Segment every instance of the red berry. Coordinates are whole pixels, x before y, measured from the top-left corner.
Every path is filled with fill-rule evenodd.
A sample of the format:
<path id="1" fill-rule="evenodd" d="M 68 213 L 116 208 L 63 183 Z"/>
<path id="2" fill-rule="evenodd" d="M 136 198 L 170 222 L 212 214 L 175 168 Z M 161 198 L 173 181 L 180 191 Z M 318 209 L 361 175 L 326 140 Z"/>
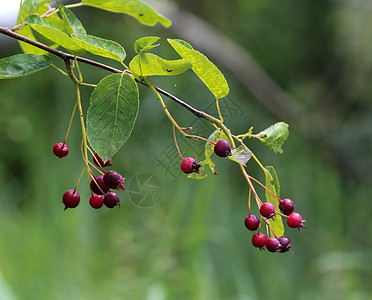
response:
<path id="1" fill-rule="evenodd" d="M 69 151 L 67 145 L 64 143 L 58 143 L 53 146 L 53 151 L 56 156 L 60 158 L 67 156 Z"/>
<path id="2" fill-rule="evenodd" d="M 114 171 L 107 171 L 103 177 L 104 183 L 110 188 L 116 189 L 121 188 L 119 189 L 125 190 L 123 186 L 124 179 L 121 175 Z"/>
<path id="3" fill-rule="evenodd" d="M 109 188 L 105 183 L 103 179 L 103 175 L 99 175 L 95 177 L 95 182 L 92 178 L 90 185 L 92 191 L 96 194 L 100 195 L 104 194 L 108 192 Z M 97 185 L 96 183 L 97 181 Z"/>
<path id="4" fill-rule="evenodd" d="M 278 249 L 280 245 L 279 239 L 274 237 L 272 238 L 267 239 L 266 245 L 266 249 L 271 252 L 277 252 Z"/>
<path id="5" fill-rule="evenodd" d="M 254 231 L 258 229 L 260 223 L 260 219 L 256 216 L 254 215 L 250 215 L 245 218 L 245 224 L 246 228 L 252 231 Z"/>
<path id="6" fill-rule="evenodd" d="M 183 160 L 181 164 L 181 169 L 184 173 L 189 174 L 195 172 L 195 173 L 199 173 L 199 169 L 201 166 L 201 164 L 193 158 L 192 157 L 188 157 L 184 159 Z"/>
<path id="7" fill-rule="evenodd" d="M 305 227 L 303 224 L 302 216 L 299 213 L 293 212 L 288 216 L 287 221 L 287 225 L 292 228 L 296 228 Z"/>
<path id="8" fill-rule="evenodd" d="M 63 198 L 61 202 L 64 203 L 65 207 L 64 211 L 65 210 L 68 208 L 74 208 L 78 206 L 80 202 L 80 197 L 79 193 L 75 190 L 70 189 L 72 190 L 68 190 L 63 194 Z"/>
<path id="9" fill-rule="evenodd" d="M 221 139 L 220 138 L 214 147 L 214 152 L 215 152 L 217 156 L 222 157 L 226 157 L 231 155 L 231 144 L 225 139 Z"/>
<path id="10" fill-rule="evenodd" d="M 96 153 L 94 153 L 93 160 L 94 163 L 98 166 L 105 167 L 109 166 L 113 166 L 113 164 L 111 162 L 112 158 L 111 158 L 107 161 L 104 163 L 100 156 Z"/>
<path id="11" fill-rule="evenodd" d="M 98 209 L 102 207 L 104 203 L 104 197 L 101 195 L 94 194 L 90 197 L 89 202 L 90 206 L 93 208 Z"/>
<path id="12" fill-rule="evenodd" d="M 279 208 L 284 214 L 288 215 L 294 211 L 295 207 L 295 206 L 292 200 L 288 199 L 284 199 L 280 202 L 279 207 Z"/>
<path id="13" fill-rule="evenodd" d="M 277 251 L 283 253 L 291 250 L 291 242 L 290 238 L 285 236 L 280 236 L 279 239 L 280 245 Z"/>
<path id="14" fill-rule="evenodd" d="M 272 218 L 275 214 L 275 207 L 273 203 L 269 202 L 266 202 L 261 205 L 260 210 L 261 215 L 266 218 Z"/>
<path id="15" fill-rule="evenodd" d="M 119 206 L 120 208 L 120 199 L 119 195 L 114 192 L 108 192 L 104 198 L 104 202 L 105 206 L 109 208 L 114 208 L 112 207 Z"/>
<path id="16" fill-rule="evenodd" d="M 265 247 L 267 239 L 266 235 L 262 233 L 255 233 L 252 238 L 252 242 L 253 246 L 254 246 L 261 249 L 261 250 Z"/>

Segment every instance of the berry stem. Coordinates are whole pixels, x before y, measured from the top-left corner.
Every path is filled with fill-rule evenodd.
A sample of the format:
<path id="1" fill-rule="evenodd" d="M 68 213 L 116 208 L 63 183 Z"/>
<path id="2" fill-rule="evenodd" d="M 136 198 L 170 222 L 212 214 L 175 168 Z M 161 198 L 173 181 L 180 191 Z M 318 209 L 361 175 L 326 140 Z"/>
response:
<path id="1" fill-rule="evenodd" d="M 273 195 L 279 202 L 282 202 L 282 200 L 269 189 L 259 181 L 253 177 L 249 175 L 248 175 L 250 179 L 254 180 L 256 182 L 260 185 L 267 191 Z"/>
<path id="2" fill-rule="evenodd" d="M 249 217 L 251 213 L 251 196 L 252 190 L 250 186 L 249 190 L 248 205 L 249 212 L 248 215 Z"/>
<path id="3" fill-rule="evenodd" d="M 180 151 L 177 141 L 175 130 L 175 126 L 173 124 L 173 134 L 176 147 L 179 154 L 182 160 L 184 159 Z"/>
<path id="4" fill-rule="evenodd" d="M 82 176 L 84 173 L 86 169 L 86 167 L 84 167 L 83 170 L 80 175 L 74 190 L 76 191 L 76 190 L 78 186 Z"/>
<path id="5" fill-rule="evenodd" d="M 65 144 L 67 140 L 71 127 L 74 116 L 77 106 L 77 101 L 76 101 L 74 106 L 72 114 L 70 120 L 68 128 L 63 144 Z"/>
<path id="6" fill-rule="evenodd" d="M 262 204 L 262 202 L 258 196 L 257 192 L 256 192 L 252 183 L 243 165 L 241 164 L 239 164 L 239 165 L 241 169 L 243 174 L 247 181 L 255 196 L 255 197 L 257 203 L 257 205 L 259 208 Z"/>

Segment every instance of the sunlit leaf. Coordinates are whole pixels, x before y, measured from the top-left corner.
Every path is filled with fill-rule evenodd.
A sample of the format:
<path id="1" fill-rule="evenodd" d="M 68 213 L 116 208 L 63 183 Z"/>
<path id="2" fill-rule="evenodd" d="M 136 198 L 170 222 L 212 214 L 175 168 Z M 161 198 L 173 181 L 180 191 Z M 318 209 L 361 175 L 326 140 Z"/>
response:
<path id="1" fill-rule="evenodd" d="M 241 145 L 240 146 L 234 149 L 232 149 L 231 154 L 232 155 L 227 157 L 227 158 L 238 163 L 243 164 L 241 165 L 246 165 L 246 164 L 252 156 L 252 152 L 247 149 L 247 148 Z"/>
<path id="2" fill-rule="evenodd" d="M 150 53 L 141 53 L 133 58 L 129 65 L 131 70 L 138 75 L 144 76 L 165 75 L 177 75 L 182 73 L 186 71 L 191 68 L 191 63 L 187 59 L 171 60 L 166 60 L 154 54 Z"/>
<path id="3" fill-rule="evenodd" d="M 131 76 L 127 74 L 113 74 L 106 77 L 100 81 L 94 90 L 90 99 L 91 105 L 88 110 L 87 115 L 87 131 L 88 139 L 94 151 L 98 153 L 102 160 L 106 161 L 114 155 L 123 145 L 129 137 L 133 129 L 137 116 L 139 104 L 139 96 L 137 84 Z"/>
<path id="4" fill-rule="evenodd" d="M 289 135 L 288 124 L 287 124 L 283 122 L 278 122 L 257 134 L 263 144 L 269 147 L 276 153 L 283 153 L 282 146 L 285 141 Z"/>
<path id="5" fill-rule="evenodd" d="M 89 35 L 73 35 L 72 38 L 80 47 L 93 54 L 109 58 L 116 60 L 120 62 L 124 60 L 126 56 L 126 53 L 123 47 L 119 44 L 113 41 L 104 39 L 97 37 Z"/>
<path id="6" fill-rule="evenodd" d="M 217 98 L 221 98 L 225 97 L 229 93 L 229 89 L 228 84 L 225 78 L 218 68 L 205 56 L 201 53 L 193 48 L 190 44 L 182 40 L 176 39 L 168 39 L 168 41 L 171 45 L 178 53 L 182 58 L 186 58 L 190 61 L 192 65 L 192 69 L 196 74 L 200 78 L 213 94 Z"/>
<path id="7" fill-rule="evenodd" d="M 1 59 L 0 60 L 0 79 L 5 79 L 24 76 L 28 75 L 41 70 L 47 68 L 51 63 L 50 59 L 46 56 L 42 56 L 34 54 L 19 54 Z"/>
<path id="8" fill-rule="evenodd" d="M 92 6 L 101 9 L 117 13 L 124 13 L 129 15 L 137 19 L 141 23 L 145 25 L 152 26 L 159 22 L 161 24 L 165 27 L 171 26 L 171 21 L 156 11 L 156 10 L 146 3 L 140 0 L 82 0 L 81 3 L 85 5 Z"/>
<path id="9" fill-rule="evenodd" d="M 85 34 L 87 33 L 85 29 L 82 24 L 72 12 L 67 8 L 63 5 L 61 3 L 57 2 L 58 7 L 67 32 L 70 35 L 74 34 L 78 35 L 81 34 Z"/>
<path id="10" fill-rule="evenodd" d="M 265 186 L 273 193 L 277 196 L 279 197 L 280 188 L 278 178 L 276 173 L 274 167 L 270 166 L 266 166 L 268 167 L 265 167 L 265 180 L 266 178 Z M 275 215 L 274 219 L 270 219 L 270 223 L 272 227 L 273 230 L 278 237 L 282 236 L 284 233 L 284 227 L 283 223 L 282 218 L 279 214 L 275 214 Z M 266 191 L 265 195 L 266 197 L 266 201 L 273 203 L 275 205 L 276 211 L 280 211 L 279 206 L 279 202 L 270 192 Z"/>
<path id="11" fill-rule="evenodd" d="M 137 54 L 139 54 L 144 51 L 148 51 L 160 45 L 159 44 L 153 45 L 156 42 L 161 38 L 154 36 L 150 36 L 148 37 L 144 37 L 137 40 L 136 41 L 134 44 L 134 49 Z"/>

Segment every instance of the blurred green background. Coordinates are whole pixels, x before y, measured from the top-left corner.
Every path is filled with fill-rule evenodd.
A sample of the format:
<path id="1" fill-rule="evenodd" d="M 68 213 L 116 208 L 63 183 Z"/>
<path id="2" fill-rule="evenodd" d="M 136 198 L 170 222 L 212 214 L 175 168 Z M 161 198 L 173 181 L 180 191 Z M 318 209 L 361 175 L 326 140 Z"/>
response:
<path id="1" fill-rule="evenodd" d="M 292 111 L 293 104 L 271 109 L 250 92 L 241 82 L 250 78 L 238 78 L 226 64 L 215 62 L 227 77 L 231 90 L 229 96 L 221 102 L 228 126 L 236 133 L 245 133 L 252 125 L 257 132 L 278 121 L 284 121 L 290 124 L 290 134 L 282 155 L 277 154 L 255 141 L 246 141 L 264 164 L 275 166 L 281 185 L 281 196 L 293 199 L 297 209 L 307 221 L 301 236 L 295 229 L 285 231 L 292 238 L 293 254 L 273 254 L 259 251 L 251 245 L 251 233 L 242 225 L 247 212 L 248 187 L 237 166 L 229 161 L 216 159 L 218 176 L 209 175 L 204 181 L 193 181 L 178 172 L 179 160 L 167 158 L 166 153 L 172 141 L 172 128 L 155 97 L 145 87 L 140 87 L 140 111 L 133 134 L 114 159 L 115 168 L 126 176 L 126 188 L 144 173 L 150 173 L 159 179 L 162 193 L 157 204 L 146 208 L 134 204 L 127 193 L 121 192 L 122 208 L 93 210 L 88 205 L 89 191 L 85 175 L 79 187 L 82 202 L 78 208 L 64 211 L 60 201 L 65 190 L 73 188 L 83 167 L 80 155 L 80 121 L 75 117 L 68 143 L 71 153 L 61 161 L 52 154 L 52 146 L 64 138 L 75 99 L 74 89 L 71 81 L 51 68 L 24 78 L 0 81 L 0 299 L 245 299 L 372 299 L 372 259 L 371 252 L 372 240 L 371 205 L 372 103 L 372 25 L 370 1 L 245 1 L 179 0 L 173 2 L 183 11 L 190 12 L 242 47 L 277 85 L 281 91 L 285 91 L 300 109 Z M 82 21 L 89 33 L 117 41 L 127 49 L 128 59 L 134 55 L 132 44 L 136 39 L 149 35 L 177 38 L 179 33 L 162 27 L 146 28 L 129 17 L 88 8 L 78 8 L 73 11 Z M 213 113 L 213 97 L 191 71 L 176 77 L 154 78 L 153 82 L 203 110 Z M 184 126 L 191 124 L 204 130 L 206 137 L 212 129 L 176 104 L 166 100 L 175 118 Z M 0 58 L 20 53 L 18 44 L 11 39 L 0 39 Z M 97 83 L 108 72 L 81 65 L 86 82 Z M 155 52 L 165 57 L 178 57 L 162 38 L 161 45 Z M 249 173 L 262 180 L 262 175 L 254 162 L 248 164 Z M 91 89 L 82 89 L 84 109 L 88 108 Z M 193 150 L 184 145 L 184 155 L 193 156 Z M 161 5 L 151 1 L 160 12 Z M 166 162 L 168 170 L 158 161 Z M 224 50 L 223 42 L 217 47 Z M 285 113 L 289 119 L 280 118 Z M 200 48 L 189 39 L 196 49 Z"/>

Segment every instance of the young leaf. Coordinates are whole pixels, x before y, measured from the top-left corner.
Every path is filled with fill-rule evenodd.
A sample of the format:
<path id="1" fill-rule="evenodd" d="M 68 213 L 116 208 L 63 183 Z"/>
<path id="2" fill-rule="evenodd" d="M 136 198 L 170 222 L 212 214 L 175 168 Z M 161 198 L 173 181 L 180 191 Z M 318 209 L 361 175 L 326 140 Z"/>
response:
<path id="1" fill-rule="evenodd" d="M 279 197 L 279 192 L 280 188 L 278 178 L 276 173 L 274 167 L 270 166 L 266 166 L 268 167 L 265 167 L 265 174 L 266 182 L 265 186 L 272 192 L 277 196 Z M 271 224 L 273 230 L 278 237 L 282 236 L 284 233 L 284 228 L 282 218 L 279 214 L 276 214 L 274 218 L 275 219 L 270 220 L 270 224 Z M 266 201 L 273 203 L 276 209 L 276 211 L 280 211 L 279 208 L 279 202 L 270 192 L 266 191 L 265 195 L 266 197 Z"/>
<path id="2" fill-rule="evenodd" d="M 94 151 L 98 153 L 102 160 L 106 161 L 110 158 L 120 149 L 130 136 L 136 120 L 139 104 L 139 96 L 137 84 L 131 76 L 127 74 L 113 74 L 106 77 L 100 81 L 94 90 L 90 99 L 91 105 L 88 110 L 87 115 L 87 131 L 88 139 Z"/>
<path id="3" fill-rule="evenodd" d="M 150 36 L 148 37 L 144 37 L 137 40 L 136 41 L 134 44 L 134 49 L 137 54 L 139 54 L 144 51 L 148 51 L 160 45 L 159 44 L 153 45 L 156 42 L 161 38 L 154 36 Z"/>
<path id="4" fill-rule="evenodd" d="M 229 159 L 245 166 L 246 164 L 252 156 L 252 152 L 247 149 L 241 145 L 237 148 L 231 150 L 232 155 L 227 157 Z"/>
<path id="5" fill-rule="evenodd" d="M 148 4 L 140 0 L 83 0 L 80 2 L 84 5 L 91 6 L 112 12 L 119 13 L 124 13 L 129 15 L 137 19 L 141 23 L 148 26 L 154 26 L 158 22 L 165 27 L 171 27 L 171 21 L 160 14 Z"/>
<path id="6" fill-rule="evenodd" d="M 51 2 L 54 2 L 50 0 L 35 0 L 33 1 L 37 3 L 36 7 L 38 8 L 42 6 Z"/>
<path id="7" fill-rule="evenodd" d="M 50 58 L 46 56 L 42 56 L 34 54 L 20 54 L 0 59 L 0 79 L 5 79 L 17 77 L 25 76 L 46 68 L 51 64 Z"/>
<path id="8" fill-rule="evenodd" d="M 61 4 L 57 1 L 57 5 L 59 9 L 61 17 L 64 22 L 65 28 L 67 32 L 69 35 L 76 34 L 76 35 L 81 34 L 87 34 L 86 30 L 85 29 L 82 24 L 72 12 L 63 5 Z"/>
<path id="9" fill-rule="evenodd" d="M 87 51 L 91 52 L 93 54 L 113 59 L 121 62 L 126 58 L 126 53 L 123 47 L 119 44 L 113 41 L 107 40 L 98 37 L 82 34 L 84 35 L 73 35 L 72 38 L 79 46 Z"/>
<path id="10" fill-rule="evenodd" d="M 144 76 L 165 75 L 177 75 L 182 73 L 186 71 L 191 68 L 191 63 L 187 59 L 171 60 L 166 60 L 154 54 L 150 53 L 141 53 L 133 58 L 129 65 L 131 70 L 138 75 Z"/>
<path id="11" fill-rule="evenodd" d="M 278 122 L 257 134 L 263 144 L 269 147 L 276 153 L 283 153 L 283 151 L 281 147 L 289 135 L 288 124 L 287 124 L 283 122 Z"/>
<path id="12" fill-rule="evenodd" d="M 68 50 L 74 54 L 81 54 L 85 51 L 66 34 L 60 30 L 51 23 L 46 20 L 35 15 L 29 15 L 25 20 L 26 23 L 30 25 L 32 29 L 33 29 L 48 39 L 54 42 Z"/>
<path id="13" fill-rule="evenodd" d="M 209 89 L 216 98 L 221 98 L 225 97 L 229 93 L 229 89 L 228 84 L 225 78 L 218 68 L 205 56 L 201 53 L 193 48 L 190 44 L 182 40 L 176 39 L 168 39 L 168 41 L 171 45 L 182 58 L 186 58 L 190 61 L 192 65 L 192 69 L 196 74 L 204 83 Z"/>

